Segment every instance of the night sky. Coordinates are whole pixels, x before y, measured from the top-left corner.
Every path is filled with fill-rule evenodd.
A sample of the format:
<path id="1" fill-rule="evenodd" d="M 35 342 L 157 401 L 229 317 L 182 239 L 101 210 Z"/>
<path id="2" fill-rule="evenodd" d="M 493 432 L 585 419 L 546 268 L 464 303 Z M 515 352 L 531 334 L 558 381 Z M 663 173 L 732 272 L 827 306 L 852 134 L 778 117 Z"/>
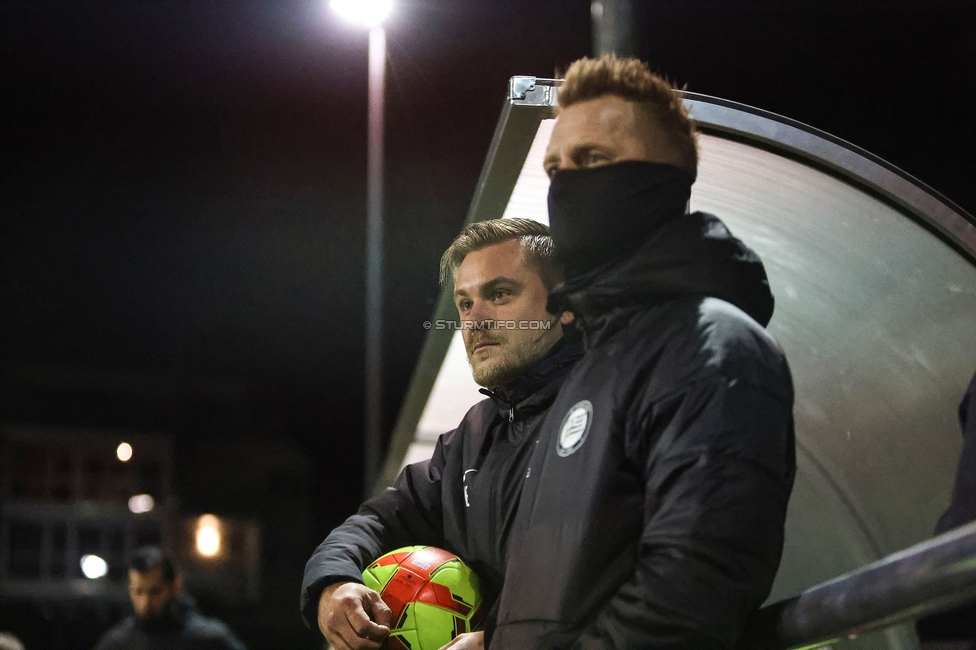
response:
<path id="1" fill-rule="evenodd" d="M 267 610 L 275 626 L 311 643 L 296 615 L 301 566 L 316 543 L 356 507 L 361 495 L 366 129 L 366 33 L 333 17 L 324 0 L 21 1 L 0 3 L 0 422 L 170 433 L 175 443 L 176 491 L 186 512 L 213 511 L 257 517 L 270 532 L 265 539 L 265 568 L 285 577 L 267 587 L 281 603 Z M 976 212 L 976 1 L 894 0 L 783 3 L 770 0 L 636 0 L 641 57 L 688 90 L 742 102 L 791 117 L 861 146 L 927 183 L 971 213 Z M 399 4 L 388 26 L 385 345 L 388 433 L 410 378 L 436 298 L 438 257 L 461 227 L 512 75 L 548 76 L 592 49 L 588 0 L 417 0 Z M 261 451 L 302 462 L 260 462 Z"/>

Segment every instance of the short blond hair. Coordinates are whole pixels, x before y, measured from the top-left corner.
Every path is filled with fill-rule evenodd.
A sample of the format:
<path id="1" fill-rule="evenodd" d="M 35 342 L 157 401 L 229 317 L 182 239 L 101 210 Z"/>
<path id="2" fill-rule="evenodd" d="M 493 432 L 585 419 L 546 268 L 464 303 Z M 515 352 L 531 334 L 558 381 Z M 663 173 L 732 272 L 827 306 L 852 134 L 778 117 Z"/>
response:
<path id="1" fill-rule="evenodd" d="M 465 257 L 470 253 L 508 240 L 517 239 L 527 262 L 537 270 L 545 288 L 550 291 L 562 278 L 554 257 L 554 249 L 548 226 L 534 220 L 518 218 L 499 218 L 469 224 L 455 239 L 442 256 L 440 264 L 440 283 L 442 287 L 447 288 L 452 286 L 459 268 Z"/>
<path id="2" fill-rule="evenodd" d="M 608 95 L 614 95 L 635 103 L 644 110 L 645 114 L 666 133 L 669 142 L 679 154 L 682 169 L 696 176 L 698 160 L 697 131 L 675 87 L 666 79 L 652 72 L 644 62 L 633 58 L 618 58 L 612 54 L 605 54 L 598 59 L 582 58 L 572 63 L 566 71 L 558 93 L 559 108 L 566 108 L 577 103 Z"/>

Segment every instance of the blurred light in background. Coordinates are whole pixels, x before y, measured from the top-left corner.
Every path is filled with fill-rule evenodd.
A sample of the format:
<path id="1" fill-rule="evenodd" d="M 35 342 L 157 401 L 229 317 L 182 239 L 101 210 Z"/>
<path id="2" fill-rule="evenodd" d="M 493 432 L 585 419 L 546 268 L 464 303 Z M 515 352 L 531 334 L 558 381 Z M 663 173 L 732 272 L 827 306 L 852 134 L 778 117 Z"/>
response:
<path id="1" fill-rule="evenodd" d="M 80 561 L 80 565 L 82 572 L 87 579 L 96 579 L 104 577 L 108 571 L 107 563 L 101 558 L 95 555 L 83 555 Z"/>
<path id="2" fill-rule="evenodd" d="M 131 497 L 128 502 L 128 506 L 131 512 L 138 514 L 150 512 L 155 508 L 155 502 L 153 497 L 147 494 L 139 494 Z"/>
<path id="3" fill-rule="evenodd" d="M 195 539 L 196 539 L 196 547 L 199 554 L 208 558 L 212 558 L 218 555 L 221 551 L 222 542 L 221 527 L 221 522 L 216 516 L 207 514 L 200 517 L 197 524 Z"/>
<path id="4" fill-rule="evenodd" d="M 120 461 L 125 462 L 129 461 L 132 457 L 133 453 L 132 446 L 126 442 L 122 442 L 117 449 L 117 456 Z"/>
<path id="5" fill-rule="evenodd" d="M 347 20 L 361 24 L 367 27 L 377 26 L 385 20 L 392 11 L 393 5 L 393 0 L 331 0 L 330 7 L 338 14 Z"/>

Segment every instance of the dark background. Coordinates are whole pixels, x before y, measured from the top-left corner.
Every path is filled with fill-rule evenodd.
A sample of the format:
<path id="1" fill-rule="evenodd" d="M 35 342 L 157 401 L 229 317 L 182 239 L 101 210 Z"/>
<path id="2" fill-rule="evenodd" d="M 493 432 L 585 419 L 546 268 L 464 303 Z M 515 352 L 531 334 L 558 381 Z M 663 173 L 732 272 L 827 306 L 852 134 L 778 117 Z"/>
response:
<path id="1" fill-rule="evenodd" d="M 366 33 L 333 17 L 324 0 L 21 1 L 0 5 L 0 423 L 135 430 L 170 434 L 174 440 L 175 488 L 182 510 L 258 518 L 263 528 L 263 601 L 250 612 L 220 611 L 252 648 L 316 647 L 296 614 L 303 562 L 328 530 L 353 511 L 361 498 L 365 215 Z M 636 1 L 641 57 L 687 89 L 772 110 L 853 142 L 918 177 L 972 213 L 976 210 L 976 122 L 976 3 L 949 0 L 800 2 L 692 0 Z M 547 76 L 591 50 L 589 2 L 578 0 L 418 0 L 400 3 L 388 25 L 385 340 L 387 434 L 411 375 L 437 295 L 436 270 L 440 254 L 460 229 L 512 74 Z"/>

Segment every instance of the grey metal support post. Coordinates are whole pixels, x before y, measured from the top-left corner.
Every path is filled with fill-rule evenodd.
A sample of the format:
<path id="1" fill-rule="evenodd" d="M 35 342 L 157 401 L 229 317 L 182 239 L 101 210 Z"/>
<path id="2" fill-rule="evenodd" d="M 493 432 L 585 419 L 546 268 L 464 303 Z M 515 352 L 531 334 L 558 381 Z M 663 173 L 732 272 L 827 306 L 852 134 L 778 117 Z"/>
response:
<path id="1" fill-rule="evenodd" d="M 598 57 L 604 54 L 613 53 L 619 56 L 636 56 L 636 49 L 634 27 L 633 0 L 593 0 L 591 4 L 591 12 L 593 28 L 593 36 L 594 56 Z"/>
<path id="2" fill-rule="evenodd" d="M 383 197 L 384 82 L 386 56 L 385 31 L 381 26 L 373 26 L 369 33 L 368 86 L 368 148 L 366 284 L 365 365 L 365 413 L 364 492 L 368 495 L 373 487 L 381 461 L 383 414 L 382 319 Z"/>

